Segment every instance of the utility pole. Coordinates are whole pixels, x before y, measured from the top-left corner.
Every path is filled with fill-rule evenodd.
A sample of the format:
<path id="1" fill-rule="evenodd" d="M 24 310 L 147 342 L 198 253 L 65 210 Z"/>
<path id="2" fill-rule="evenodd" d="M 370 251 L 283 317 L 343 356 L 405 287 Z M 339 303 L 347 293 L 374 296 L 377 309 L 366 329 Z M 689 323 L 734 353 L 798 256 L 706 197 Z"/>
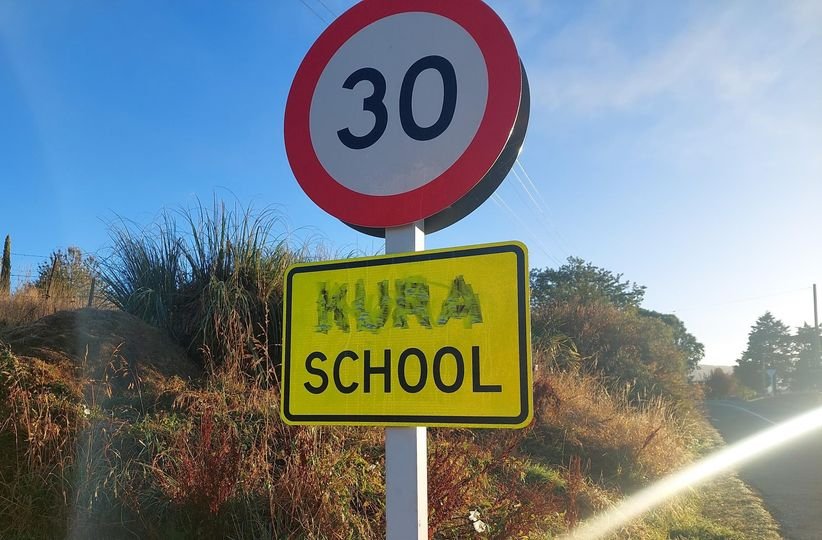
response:
<path id="1" fill-rule="evenodd" d="M 815 359 L 817 363 L 816 369 L 822 369 L 822 358 L 820 355 L 822 352 L 822 346 L 820 346 L 819 324 L 818 317 L 817 288 L 815 282 L 813 285 L 813 295 L 814 317 L 814 345 Z"/>

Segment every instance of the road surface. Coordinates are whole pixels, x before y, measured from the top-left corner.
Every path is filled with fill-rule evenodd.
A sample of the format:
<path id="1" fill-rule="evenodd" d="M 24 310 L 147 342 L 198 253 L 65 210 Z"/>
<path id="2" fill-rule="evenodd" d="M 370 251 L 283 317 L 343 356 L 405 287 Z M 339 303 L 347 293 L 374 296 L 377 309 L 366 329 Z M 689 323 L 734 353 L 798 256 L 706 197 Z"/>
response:
<path id="1" fill-rule="evenodd" d="M 740 467 L 738 471 L 741 478 L 753 488 L 761 493 L 767 507 L 780 524 L 785 538 L 793 540 L 822 540 L 822 429 L 815 432 L 775 450 L 767 455 Z M 821 405 L 820 396 L 807 395 L 797 396 L 786 395 L 749 402 L 737 401 L 709 401 L 708 406 L 712 422 L 729 445 L 757 432 L 772 426 L 810 408 Z"/>

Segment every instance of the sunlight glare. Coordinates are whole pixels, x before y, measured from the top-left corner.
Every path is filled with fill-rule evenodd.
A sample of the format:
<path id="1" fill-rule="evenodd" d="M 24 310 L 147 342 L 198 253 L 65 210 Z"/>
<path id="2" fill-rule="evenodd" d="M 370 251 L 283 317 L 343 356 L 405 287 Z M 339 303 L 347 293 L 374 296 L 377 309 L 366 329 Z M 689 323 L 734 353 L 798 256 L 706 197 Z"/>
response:
<path id="1" fill-rule="evenodd" d="M 688 488 L 692 488 L 716 476 L 822 427 L 822 406 L 762 431 L 730 446 L 674 474 L 660 480 L 654 484 L 623 501 L 611 509 L 583 524 L 565 538 L 597 539 L 614 532 L 632 520 L 653 509 L 672 497 Z"/>

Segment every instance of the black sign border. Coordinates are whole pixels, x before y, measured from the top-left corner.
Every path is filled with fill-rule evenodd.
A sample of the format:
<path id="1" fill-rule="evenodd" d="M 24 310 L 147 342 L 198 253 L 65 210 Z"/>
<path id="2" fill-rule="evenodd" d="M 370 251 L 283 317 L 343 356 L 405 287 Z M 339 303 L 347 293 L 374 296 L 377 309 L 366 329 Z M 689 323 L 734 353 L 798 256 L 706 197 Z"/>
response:
<path id="1" fill-rule="evenodd" d="M 283 333 L 283 351 L 281 389 L 282 394 L 281 411 L 283 419 L 292 424 L 323 425 L 407 426 L 412 425 L 438 427 L 519 427 L 530 417 L 532 388 L 529 382 L 529 371 L 530 339 L 528 320 L 528 302 L 527 259 L 526 252 L 520 244 L 506 243 L 500 244 L 474 246 L 453 250 L 413 252 L 370 259 L 356 259 L 292 267 L 287 272 L 285 283 L 285 297 Z M 503 253 L 513 253 L 516 257 L 517 278 L 519 362 L 520 382 L 520 413 L 515 416 L 447 416 L 425 415 L 374 415 L 328 414 L 318 415 L 292 414 L 289 409 L 290 402 L 289 389 L 291 357 L 292 283 L 295 275 L 320 271 L 383 266 L 402 263 L 431 261 Z"/>

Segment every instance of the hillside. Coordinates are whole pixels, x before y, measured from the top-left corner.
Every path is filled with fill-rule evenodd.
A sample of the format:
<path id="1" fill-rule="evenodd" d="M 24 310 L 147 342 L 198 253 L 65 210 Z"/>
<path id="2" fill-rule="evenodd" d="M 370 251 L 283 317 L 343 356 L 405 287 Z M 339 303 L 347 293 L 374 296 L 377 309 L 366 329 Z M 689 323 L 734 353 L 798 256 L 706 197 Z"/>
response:
<path id="1" fill-rule="evenodd" d="M 279 422 L 277 390 L 255 386 L 229 374 L 207 376 L 162 332 L 120 311 L 86 310 L 57 313 L 30 324 L 4 330 L 0 339 L 6 344 L 0 358 L 0 446 L 5 456 L 0 464 L 0 534 L 3 538 L 70 536 L 247 538 L 251 537 L 378 538 L 384 535 L 382 430 L 366 428 L 290 428 Z M 661 400 L 640 408 L 611 393 L 592 376 L 542 367 L 535 380 L 536 421 L 528 430 L 430 430 L 429 445 L 430 527 L 435 538 L 460 538 L 477 534 L 467 514 L 475 509 L 493 537 L 558 534 L 592 513 L 605 509 L 627 493 L 681 466 L 717 443 L 713 436 L 687 420 L 676 420 Z M 756 500 L 736 481 L 726 480 L 707 490 L 687 495 L 616 534 L 642 538 L 744 538 L 744 530 L 775 531 L 764 510 L 739 520 L 718 513 L 708 501 L 731 496 L 755 508 Z M 540 365 L 551 365 L 550 357 L 541 355 Z"/>
<path id="2" fill-rule="evenodd" d="M 70 370 L 83 370 L 82 374 L 77 372 L 73 377 L 78 383 L 82 378 L 96 379 L 108 368 L 117 366 L 118 362 L 128 367 L 132 375 L 146 383 L 155 385 L 172 377 L 194 379 L 202 375 L 202 371 L 190 360 L 182 349 L 160 330 L 145 323 L 136 317 L 121 311 L 87 308 L 73 311 L 61 311 L 42 318 L 34 322 L 0 330 L 0 339 L 10 347 L 20 356 L 39 359 L 54 366 Z"/>
<path id="3" fill-rule="evenodd" d="M 244 538 L 371 539 L 385 536 L 384 428 L 289 426 L 280 420 L 280 364 L 285 270 L 293 263 L 322 259 L 321 254 L 291 247 L 278 231 L 276 215 L 227 208 L 216 200 L 214 207 L 167 213 L 146 235 L 145 229 L 120 223 L 111 232 L 112 252 L 99 267 L 82 267 L 99 277 L 109 310 L 57 311 L 47 292 L 29 286 L 27 296 L 0 300 L 0 450 L 0 538 Z M 534 421 L 524 429 L 428 429 L 429 536 L 440 540 L 472 537 L 537 538 L 558 536 L 721 446 L 700 410 L 701 388 L 688 381 L 688 371 L 702 359 L 703 347 L 676 316 L 641 309 L 644 288 L 576 257 L 560 267 L 531 271 Z M 704 488 L 690 489 L 609 532 L 613 538 L 776 538 L 775 524 L 750 492 L 731 476 Z M 28 304 L 42 306 L 45 318 L 19 308 Z"/>
<path id="4" fill-rule="evenodd" d="M 733 366 L 727 365 L 717 365 L 699 364 L 694 371 L 692 376 L 694 381 L 702 381 L 708 378 L 711 373 L 716 369 L 722 369 L 726 373 L 730 375 L 733 374 Z"/>

